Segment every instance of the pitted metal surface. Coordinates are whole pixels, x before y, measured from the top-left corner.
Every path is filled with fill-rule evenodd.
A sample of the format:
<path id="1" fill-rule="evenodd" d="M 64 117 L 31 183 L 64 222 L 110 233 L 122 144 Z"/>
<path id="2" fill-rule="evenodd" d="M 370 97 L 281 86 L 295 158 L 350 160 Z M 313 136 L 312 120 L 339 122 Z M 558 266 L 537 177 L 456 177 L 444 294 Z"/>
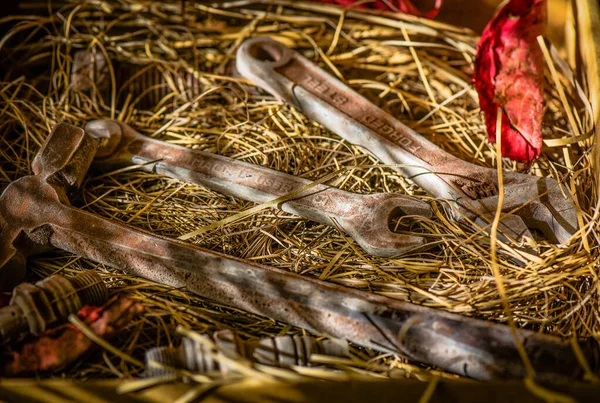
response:
<path id="1" fill-rule="evenodd" d="M 481 228 L 489 228 L 497 208 L 499 187 L 496 170 L 475 165 L 461 160 L 442 150 L 297 53 L 278 42 L 266 37 L 258 37 L 245 41 L 237 51 L 237 69 L 241 74 L 272 94 L 297 108 L 306 115 L 352 143 L 362 146 L 437 198 L 447 201 L 452 218 L 460 222 L 472 223 Z M 532 237 L 528 228 L 539 229 L 551 242 L 566 243 L 578 229 L 577 210 L 568 192 L 556 180 L 511 172 L 503 172 L 504 195 L 500 225 L 501 236 L 516 241 Z"/>
<path id="2" fill-rule="evenodd" d="M 268 202 L 309 185 L 311 181 L 264 167 L 213 154 L 166 143 L 144 136 L 124 123 L 110 120 L 89 121 L 85 129 L 87 133 L 102 141 L 94 164 L 103 169 L 113 169 L 139 164 L 141 169 L 204 186 L 222 193 L 258 203 Z M 411 197 L 399 194 L 380 193 L 363 195 L 348 192 L 321 184 L 317 185 L 276 207 L 282 210 L 328 225 L 334 223 L 354 238 L 365 251 L 375 256 L 390 257 L 422 245 L 424 241 L 422 237 L 398 234 L 389 230 L 389 221 L 398 216 L 412 216 L 431 217 L 432 211 L 428 204 Z"/>
<path id="3" fill-rule="evenodd" d="M 520 379 L 527 375 L 510 329 L 506 326 L 465 317 L 329 283 L 210 251 L 178 241 L 153 235 L 72 207 L 67 200 L 67 192 L 82 181 L 96 148 L 93 139 L 81 129 L 60 123 L 50 135 L 33 163 L 35 175 L 23 177 L 11 183 L 0 196 L 0 279 L 4 288 L 14 283 L 24 271 L 26 258 L 50 247 L 58 248 L 140 277 L 192 292 L 223 305 L 228 305 L 322 334 L 344 339 L 379 351 L 395 353 L 426 364 L 478 379 Z M 567 340 L 518 329 L 518 333 L 539 379 L 549 381 L 582 378 L 585 372 Z M 597 372 L 598 344 L 594 342 L 581 348 L 592 369 Z"/>

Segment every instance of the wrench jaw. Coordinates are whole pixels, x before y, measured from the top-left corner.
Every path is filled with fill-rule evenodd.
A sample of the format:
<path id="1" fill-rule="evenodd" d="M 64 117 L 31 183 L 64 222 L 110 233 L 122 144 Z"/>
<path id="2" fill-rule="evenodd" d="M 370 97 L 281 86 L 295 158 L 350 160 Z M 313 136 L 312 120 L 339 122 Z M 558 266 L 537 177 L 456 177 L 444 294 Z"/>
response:
<path id="1" fill-rule="evenodd" d="M 578 231 L 578 220 L 577 209 L 569 192 L 554 179 L 534 176 L 513 172 L 503 172 L 503 187 L 504 193 L 501 219 L 499 226 L 501 240 L 516 243 L 527 242 L 524 238 L 535 239 L 529 229 L 539 230 L 547 240 L 553 243 L 564 244 Z M 499 200 L 497 174 L 497 170 L 468 164 L 469 170 L 463 172 L 458 168 L 453 171 L 461 172 L 461 176 L 453 176 L 446 173 L 412 178 L 419 184 L 441 199 L 448 200 L 451 214 L 453 219 L 467 223 L 471 220 L 478 228 L 485 228 L 489 231 L 497 210 Z"/>
<path id="2" fill-rule="evenodd" d="M 44 222 L 45 208 L 48 203 L 61 204 L 68 204 L 65 187 L 47 181 L 54 178 L 51 173 L 47 178 L 40 174 L 22 177 L 11 183 L 0 196 L 0 290 L 9 291 L 22 281 L 26 272 L 26 261 L 29 256 L 51 250 L 50 237 L 52 233 L 52 228 Z M 39 164 L 36 170 L 47 173 L 46 168 Z"/>
<path id="3" fill-rule="evenodd" d="M 252 77 L 253 82 L 260 87 L 268 91 L 272 94 L 276 94 L 285 102 L 298 106 L 293 94 L 294 83 L 288 80 L 281 81 L 278 74 L 272 74 L 268 73 L 279 67 L 287 64 L 293 56 L 293 51 L 282 44 L 267 37 L 255 37 L 244 42 L 238 49 L 236 55 L 236 68 L 243 77 Z"/>
<path id="4" fill-rule="evenodd" d="M 54 129 L 32 162 L 33 175 L 23 177 L 9 184 L 0 196 L 0 289 L 9 290 L 21 281 L 25 274 L 27 257 L 51 249 L 50 238 L 53 230 L 42 217 L 52 214 L 46 211 L 46 205 L 59 204 L 70 206 L 67 196 L 67 192 L 78 187 L 82 182 L 96 150 L 96 142 L 87 136 L 82 129 L 61 122 Z"/>
<path id="5" fill-rule="evenodd" d="M 566 243 L 578 230 L 577 209 L 567 190 L 562 187 L 556 180 L 512 172 L 504 172 L 504 193 L 501 219 L 499 225 L 499 237 L 502 241 L 520 244 L 534 239 L 530 229 L 536 229 L 542 232 L 545 238 L 550 242 L 562 244 Z M 499 200 L 498 194 L 497 171 L 488 168 L 474 166 L 469 175 L 456 179 L 445 175 L 428 177 L 435 184 L 437 179 L 436 191 L 442 198 L 450 201 L 449 209 L 453 219 L 466 223 L 470 221 L 480 228 L 484 228 L 489 233 L 494 218 L 496 214 Z M 479 184 L 487 184 L 487 189 L 481 190 L 475 187 Z"/>
<path id="6" fill-rule="evenodd" d="M 468 227 L 474 227 L 490 234 L 496 213 L 496 208 L 498 199 L 497 196 L 486 198 L 486 203 L 482 203 L 481 200 L 472 200 L 467 197 L 459 199 L 450 203 L 448 210 L 455 221 L 463 224 Z M 513 214 L 507 214 L 503 210 L 498 226 L 498 239 L 504 242 L 520 245 L 527 242 L 525 238 L 534 239 L 528 227 L 521 217 Z"/>
<path id="7" fill-rule="evenodd" d="M 498 231 L 497 238 L 501 241 L 507 243 L 515 244 L 520 246 L 527 243 L 527 239 L 533 239 L 533 236 L 522 218 L 516 215 L 511 214 L 509 215 L 503 215 L 498 224 Z M 484 228 L 489 235 L 492 227 L 491 224 L 494 219 L 494 215 L 477 215 L 474 220 L 475 225 L 480 228 Z"/>
<path id="8" fill-rule="evenodd" d="M 3 240 L 0 244 L 0 290 L 5 291 L 9 291 L 20 282 L 22 281 L 25 276 L 26 270 L 26 257 L 17 249 L 13 245 L 12 241 L 5 242 L 6 239 L 11 239 L 16 240 L 17 236 L 13 233 L 8 235 L 7 227 L 0 216 L 0 233 Z"/>
<path id="9" fill-rule="evenodd" d="M 548 195 L 549 202 L 538 202 L 531 205 L 533 212 L 530 225 L 542 231 L 548 239 L 559 244 L 567 244 L 572 237 L 578 232 L 578 221 L 577 210 L 573 202 L 565 198 L 561 191 L 557 189 L 551 191 Z"/>
<path id="10" fill-rule="evenodd" d="M 495 180 L 496 172 L 491 169 L 472 165 L 471 171 L 460 175 L 444 173 L 430 173 L 422 174 L 417 177 L 410 178 L 428 190 L 439 199 L 447 201 L 446 210 L 454 221 L 461 223 L 466 227 L 480 229 L 489 234 L 496 212 L 498 200 L 497 191 L 497 184 Z M 501 241 L 519 244 L 523 243 L 524 238 L 533 238 L 525 222 L 518 216 L 512 214 L 506 215 L 511 210 L 505 207 L 498 226 L 498 237 Z M 483 195 L 492 193 L 497 193 L 487 197 Z"/>
<path id="11" fill-rule="evenodd" d="M 43 178 L 47 182 L 57 186 L 63 190 L 67 191 L 78 188 L 82 183 L 94 157 L 97 147 L 96 141 L 85 135 L 85 131 L 80 128 L 64 123 L 59 123 L 51 133 L 42 147 L 35 157 L 32 162 L 32 169 L 36 176 Z"/>
<path id="12" fill-rule="evenodd" d="M 505 185 L 505 202 L 502 209 L 508 211 L 519 208 L 515 213 L 521 217 L 528 227 L 540 230 L 551 243 L 566 244 L 579 229 L 577 208 L 569 192 L 554 179 L 536 177 L 515 173 L 506 173 L 507 180 L 515 183 L 509 183 Z"/>
<path id="13" fill-rule="evenodd" d="M 502 210 L 504 214 L 513 212 L 512 216 L 519 218 L 522 225 L 540 231 L 549 242 L 561 244 L 566 244 L 578 230 L 578 218 L 577 209 L 568 191 L 561 186 L 556 180 L 549 178 L 536 177 L 519 173 L 507 172 L 504 175 L 504 196 Z M 498 202 L 498 195 L 478 200 L 482 211 L 491 211 L 494 215 Z M 516 221 L 509 226 L 517 229 Z M 533 239 L 530 233 L 525 235 Z"/>
<path id="14" fill-rule="evenodd" d="M 365 196 L 364 208 L 356 212 L 352 218 L 344 219 L 339 223 L 346 232 L 369 254 L 380 257 L 393 257 L 422 246 L 425 244 L 425 239 L 419 236 L 398 234 L 391 231 L 389 226 L 392 219 L 404 216 L 417 216 L 425 218 L 431 218 L 432 210 L 426 203 L 398 194 L 378 194 Z"/>

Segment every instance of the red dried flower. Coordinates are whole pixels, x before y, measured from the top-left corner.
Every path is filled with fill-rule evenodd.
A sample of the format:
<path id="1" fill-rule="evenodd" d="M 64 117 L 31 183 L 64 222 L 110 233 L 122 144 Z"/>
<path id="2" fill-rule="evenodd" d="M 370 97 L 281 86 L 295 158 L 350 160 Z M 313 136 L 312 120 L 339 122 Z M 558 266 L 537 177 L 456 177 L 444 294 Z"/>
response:
<path id="1" fill-rule="evenodd" d="M 496 142 L 496 125 L 498 107 L 502 112 L 502 155 L 517 161 L 532 161 L 540 154 L 542 143 L 541 128 L 543 113 L 544 58 L 536 38 L 545 33 L 547 22 L 547 0 L 510 0 L 487 25 L 478 44 L 475 65 L 474 81 L 479 96 L 481 109 L 485 116 L 488 138 L 491 143 Z"/>

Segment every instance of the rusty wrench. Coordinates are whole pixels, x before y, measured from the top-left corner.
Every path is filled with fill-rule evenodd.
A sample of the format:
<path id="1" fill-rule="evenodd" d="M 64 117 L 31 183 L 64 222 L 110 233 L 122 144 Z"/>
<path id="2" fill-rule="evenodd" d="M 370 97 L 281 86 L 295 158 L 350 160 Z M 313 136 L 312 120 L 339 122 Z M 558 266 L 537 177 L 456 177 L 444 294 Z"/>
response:
<path id="1" fill-rule="evenodd" d="M 353 143 L 364 147 L 384 162 L 415 182 L 435 197 L 448 201 L 452 218 L 458 221 L 474 223 L 478 227 L 489 227 L 498 206 L 498 184 L 497 171 L 463 161 L 442 150 L 297 53 L 278 42 L 266 37 L 258 37 L 245 41 L 237 51 L 237 69 L 242 75 L 281 99 L 297 108 L 310 118 L 318 122 Z M 501 231 L 514 240 L 519 240 L 523 237 L 532 237 L 527 227 L 539 229 L 552 242 L 565 243 L 578 229 L 576 208 L 568 193 L 553 179 L 503 171 L 504 185 L 503 215 L 500 224 Z"/>
<path id="2" fill-rule="evenodd" d="M 267 202 L 309 185 L 311 181 L 264 167 L 214 154 L 167 143 L 150 138 L 139 133 L 125 123 L 111 120 L 98 120 L 87 123 L 85 131 L 96 138 L 103 139 L 95 160 L 96 165 L 105 169 L 110 169 L 139 164 L 141 169 L 204 186 L 222 193 L 258 203 Z M 332 226 L 332 218 L 337 225 L 354 238 L 365 251 L 375 256 L 390 257 L 423 244 L 423 238 L 395 233 L 389 230 L 389 221 L 393 216 L 406 215 L 431 216 L 431 207 L 426 203 L 401 194 L 381 193 L 364 195 L 347 192 L 329 186 L 318 184 L 295 198 L 278 205 L 281 210 Z"/>
<path id="3" fill-rule="evenodd" d="M 398 354 L 463 375 L 481 379 L 508 378 L 524 378 L 526 371 L 517 349 L 511 330 L 508 326 L 465 317 L 293 274 L 286 271 L 246 261 L 138 230 L 72 207 L 68 201 L 67 192 L 76 189 L 83 180 L 97 148 L 97 142 L 81 129 L 65 124 L 58 124 L 32 162 L 34 175 L 22 177 L 9 184 L 0 195 L 0 288 L 12 287 L 23 278 L 27 257 L 52 248 L 58 248 L 147 279 L 192 292 L 221 304 L 228 305 L 323 334 L 345 339 L 366 347 Z M 538 378 L 549 381 L 582 377 L 585 372 L 567 341 L 525 330 L 517 330 Z M 598 345 L 593 343 L 583 348 L 589 363 L 598 357 Z M 594 371 L 598 362 L 589 364 Z"/>

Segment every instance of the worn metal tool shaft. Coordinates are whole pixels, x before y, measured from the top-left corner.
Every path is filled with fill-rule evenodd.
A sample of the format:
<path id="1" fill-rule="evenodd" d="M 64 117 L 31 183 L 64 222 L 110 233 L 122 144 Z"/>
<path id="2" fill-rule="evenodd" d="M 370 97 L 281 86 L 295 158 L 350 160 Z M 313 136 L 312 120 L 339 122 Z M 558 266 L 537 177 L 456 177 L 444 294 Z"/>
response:
<path id="1" fill-rule="evenodd" d="M 147 279 L 178 288 L 183 288 L 218 303 L 231 306 L 320 333 L 343 339 L 381 351 L 396 353 L 417 361 L 463 375 L 480 379 L 509 378 L 523 378 L 526 373 L 510 329 L 506 326 L 464 317 L 298 275 L 213 252 L 177 241 L 152 235 L 72 207 L 67 198 L 67 191 L 75 189 L 81 182 L 94 156 L 97 143 L 81 129 L 65 124 L 59 124 L 36 156 L 32 164 L 35 175 L 23 177 L 9 184 L 0 197 L 0 279 L 5 288 L 22 278 L 26 258 L 50 247 L 55 247 Z M 539 377 L 549 381 L 568 378 L 581 378 L 584 372 L 569 344 L 557 338 L 519 329 L 518 335 Z M 598 345 L 583 347 L 584 353 L 595 370 Z"/>
<path id="2" fill-rule="evenodd" d="M 237 51 L 237 69 L 242 75 L 281 99 L 297 108 L 309 117 L 353 143 L 364 147 L 387 164 L 392 164 L 394 169 L 413 180 L 432 195 L 448 202 L 449 211 L 455 220 L 475 224 L 479 227 L 489 228 L 495 214 L 499 200 L 499 184 L 496 170 L 468 163 L 444 151 L 403 124 L 350 88 L 283 44 L 266 37 L 258 37 L 245 41 Z M 568 192 L 556 180 L 511 172 L 504 172 L 502 215 L 499 228 L 508 239 L 519 240 L 523 237 L 533 237 L 527 227 L 539 229 L 550 241 L 564 243 L 578 230 L 577 210 Z"/>
<path id="3" fill-rule="evenodd" d="M 103 169 L 113 169 L 139 163 L 141 169 L 204 186 L 222 193 L 258 203 L 271 201 L 311 184 L 310 180 L 283 173 L 278 171 L 211 153 L 191 149 L 159 141 L 143 135 L 124 123 L 110 120 L 89 121 L 85 129 L 88 134 L 103 140 L 94 162 Z M 372 255 L 386 257 L 397 255 L 409 249 L 422 245 L 424 241 L 422 237 L 398 234 L 391 231 L 389 227 L 392 218 L 405 215 L 428 217 L 432 214 L 430 206 L 426 203 L 401 194 L 381 193 L 363 195 L 347 192 L 320 183 L 294 198 L 278 205 L 279 209 L 328 225 L 336 224 L 355 239 L 364 250 Z"/>

